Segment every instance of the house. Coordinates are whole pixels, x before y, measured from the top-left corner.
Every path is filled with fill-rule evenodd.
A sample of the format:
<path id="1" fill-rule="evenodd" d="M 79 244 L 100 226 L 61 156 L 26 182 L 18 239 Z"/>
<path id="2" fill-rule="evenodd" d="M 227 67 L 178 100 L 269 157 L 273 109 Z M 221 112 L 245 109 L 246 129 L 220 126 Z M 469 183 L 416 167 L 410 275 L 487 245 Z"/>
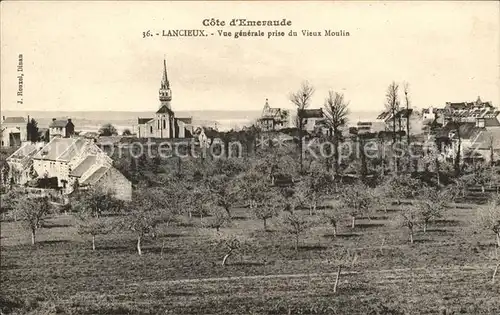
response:
<path id="1" fill-rule="evenodd" d="M 49 135 L 50 139 L 52 139 L 56 137 L 67 138 L 68 138 L 74 135 L 75 131 L 75 127 L 71 119 L 59 119 L 53 118 L 49 125 Z"/>
<path id="2" fill-rule="evenodd" d="M 298 111 L 298 116 L 303 119 L 304 130 L 311 132 L 320 131 L 323 133 L 327 132 L 325 116 L 323 111 L 320 107 L 320 109 L 303 109 Z"/>
<path id="3" fill-rule="evenodd" d="M 385 130 L 388 131 L 393 131 L 393 130 L 406 132 L 409 125 L 410 134 L 417 134 L 422 133 L 423 127 L 423 122 L 421 118 L 421 114 L 413 109 L 400 108 L 394 112 L 390 110 L 383 111 L 377 118 L 377 121 L 383 122 L 385 125 Z"/>
<path id="4" fill-rule="evenodd" d="M 163 76 L 160 85 L 159 94 L 160 106 L 153 118 L 138 118 L 138 138 L 191 138 L 193 133 L 192 126 L 192 118 L 177 118 L 171 107 L 172 96 L 172 92 L 170 88 L 170 84 L 168 79 L 166 65 L 166 60 L 164 60 Z"/>
<path id="5" fill-rule="evenodd" d="M 289 110 L 278 108 L 271 108 L 269 103 L 267 98 L 260 118 L 258 118 L 257 123 L 258 127 L 265 131 L 272 131 L 290 127 L 290 114 Z"/>
<path id="6" fill-rule="evenodd" d="M 131 182 L 117 170 L 113 166 L 113 160 L 91 140 L 80 138 L 65 138 L 55 137 L 48 143 L 26 143 L 6 160 L 9 165 L 10 172 L 16 184 L 21 185 L 27 184 L 28 180 L 54 179 L 54 189 L 59 189 L 65 194 L 72 193 L 75 187 L 85 188 L 95 186 L 111 191 L 117 199 L 130 200 L 132 193 Z M 20 173 L 22 176 L 16 175 Z"/>
<path id="7" fill-rule="evenodd" d="M 22 142 L 27 141 L 27 122 L 24 117 L 7 117 L 3 116 L 0 126 L 1 140 L 1 146 L 20 146 Z"/>
<path id="8" fill-rule="evenodd" d="M 385 125 L 383 122 L 377 121 L 358 121 L 356 126 L 358 131 L 358 135 L 360 133 L 374 133 L 385 130 Z"/>

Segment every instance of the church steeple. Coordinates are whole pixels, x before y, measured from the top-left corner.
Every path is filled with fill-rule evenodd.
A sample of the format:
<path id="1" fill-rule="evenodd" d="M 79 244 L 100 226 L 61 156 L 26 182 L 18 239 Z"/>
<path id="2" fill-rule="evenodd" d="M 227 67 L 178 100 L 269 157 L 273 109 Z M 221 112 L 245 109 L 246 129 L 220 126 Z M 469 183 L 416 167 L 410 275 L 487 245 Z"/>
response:
<path id="1" fill-rule="evenodd" d="M 168 80 L 166 64 L 166 60 L 164 57 L 164 64 L 163 75 L 160 86 L 159 93 L 160 107 L 164 106 L 165 104 L 170 110 L 170 103 L 172 99 L 172 93 L 170 87 L 169 81 Z"/>

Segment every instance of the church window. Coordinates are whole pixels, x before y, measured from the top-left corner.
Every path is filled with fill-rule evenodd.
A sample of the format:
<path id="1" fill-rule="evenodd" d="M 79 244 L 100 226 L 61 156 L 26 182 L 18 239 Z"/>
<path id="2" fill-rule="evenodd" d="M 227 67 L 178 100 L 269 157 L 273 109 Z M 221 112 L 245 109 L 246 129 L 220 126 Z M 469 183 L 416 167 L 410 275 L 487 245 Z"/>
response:
<path id="1" fill-rule="evenodd" d="M 150 126 L 150 133 L 153 133 L 153 128 L 154 127 Z"/>
<path id="2" fill-rule="evenodd" d="M 166 120 L 163 120 L 163 129 L 166 129 Z"/>
<path id="3" fill-rule="evenodd" d="M 160 129 L 160 120 L 158 120 L 158 125 L 157 129 Z"/>

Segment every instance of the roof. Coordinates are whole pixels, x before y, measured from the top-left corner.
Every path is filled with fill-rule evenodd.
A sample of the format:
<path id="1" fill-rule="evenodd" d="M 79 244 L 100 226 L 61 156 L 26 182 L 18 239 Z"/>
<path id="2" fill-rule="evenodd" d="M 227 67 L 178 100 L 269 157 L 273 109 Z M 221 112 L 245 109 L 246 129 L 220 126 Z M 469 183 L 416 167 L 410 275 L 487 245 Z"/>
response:
<path id="1" fill-rule="evenodd" d="M 67 126 L 68 122 L 68 120 L 62 119 L 58 120 L 52 120 L 50 124 L 49 125 L 50 128 L 63 128 Z"/>
<path id="2" fill-rule="evenodd" d="M 192 119 L 191 117 L 189 118 L 176 118 L 176 119 L 181 121 L 185 123 L 186 124 L 192 124 Z"/>
<path id="3" fill-rule="evenodd" d="M 20 148 L 16 150 L 13 154 L 9 156 L 9 160 L 10 158 L 17 159 L 21 159 L 32 156 L 38 151 L 40 146 L 34 143 L 30 142 L 26 142 L 22 144 Z"/>
<path id="4" fill-rule="evenodd" d="M 96 143 L 98 145 L 113 145 L 120 142 L 120 140 L 124 137 L 122 136 L 101 136 L 97 138 Z"/>
<path id="5" fill-rule="evenodd" d="M 53 138 L 50 142 L 43 147 L 33 158 L 42 160 L 63 161 L 69 161 L 79 153 L 80 153 L 82 149 L 86 143 L 85 139 L 79 138 Z"/>
<path id="6" fill-rule="evenodd" d="M 2 121 L 2 124 L 10 123 L 17 124 L 22 123 L 26 123 L 26 121 L 24 117 L 6 117 L 5 120 Z"/>
<path id="7" fill-rule="evenodd" d="M 71 171 L 69 175 L 72 176 L 76 177 L 80 177 L 86 172 L 95 164 L 96 160 L 96 156 L 94 155 L 89 155 L 79 164 L 77 165 L 75 169 Z"/>
<path id="8" fill-rule="evenodd" d="M 84 180 L 81 184 L 86 185 L 92 185 L 99 181 L 101 178 L 110 168 L 105 166 L 102 166 L 92 173 L 88 178 Z"/>
<path id="9" fill-rule="evenodd" d="M 496 128 L 495 129 L 491 129 L 484 132 L 479 136 L 477 141 L 479 144 L 477 148 L 478 149 L 484 149 L 482 150 L 488 149 L 488 151 L 492 145 L 494 150 L 499 150 L 500 148 L 500 129 Z"/>
<path id="10" fill-rule="evenodd" d="M 500 149 L 500 128 L 491 128 L 491 129 L 483 131 L 478 137 L 476 141 L 477 145 L 477 149 L 485 150 L 489 150 L 492 145 L 494 150 Z"/>
<path id="11" fill-rule="evenodd" d="M 473 122 L 461 122 L 459 125 L 459 131 L 462 139 L 469 139 L 476 135 L 480 132 L 486 130 L 485 128 L 478 127 L 477 128 L 475 123 Z M 457 127 L 457 123 L 452 121 L 446 124 L 441 130 L 438 134 L 437 137 L 448 137 L 451 131 L 456 131 Z"/>
<path id="12" fill-rule="evenodd" d="M 497 118 L 486 118 L 484 119 L 485 125 L 485 127 L 500 127 L 500 123 Z"/>
<path id="13" fill-rule="evenodd" d="M 302 118 L 323 118 L 324 116 L 323 111 L 320 107 L 320 109 L 304 109 L 300 111 L 301 113 Z"/>
<path id="14" fill-rule="evenodd" d="M 152 120 L 154 118 L 138 118 L 138 124 L 144 124 Z"/>
<path id="15" fill-rule="evenodd" d="M 168 113 L 170 115 L 174 115 L 173 111 L 166 105 L 162 105 L 158 111 L 156 112 L 157 114 L 160 113 Z"/>

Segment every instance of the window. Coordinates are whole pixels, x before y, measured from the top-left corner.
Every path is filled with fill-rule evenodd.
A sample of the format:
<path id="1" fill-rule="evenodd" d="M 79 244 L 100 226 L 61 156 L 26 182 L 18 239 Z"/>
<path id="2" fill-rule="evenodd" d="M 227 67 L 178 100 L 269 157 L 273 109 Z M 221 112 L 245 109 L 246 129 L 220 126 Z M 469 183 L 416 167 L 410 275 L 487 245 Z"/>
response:
<path id="1" fill-rule="evenodd" d="M 153 133 L 153 128 L 154 127 L 150 126 L 150 133 Z"/>
<path id="2" fill-rule="evenodd" d="M 163 129 L 166 129 L 166 120 L 163 120 Z"/>

